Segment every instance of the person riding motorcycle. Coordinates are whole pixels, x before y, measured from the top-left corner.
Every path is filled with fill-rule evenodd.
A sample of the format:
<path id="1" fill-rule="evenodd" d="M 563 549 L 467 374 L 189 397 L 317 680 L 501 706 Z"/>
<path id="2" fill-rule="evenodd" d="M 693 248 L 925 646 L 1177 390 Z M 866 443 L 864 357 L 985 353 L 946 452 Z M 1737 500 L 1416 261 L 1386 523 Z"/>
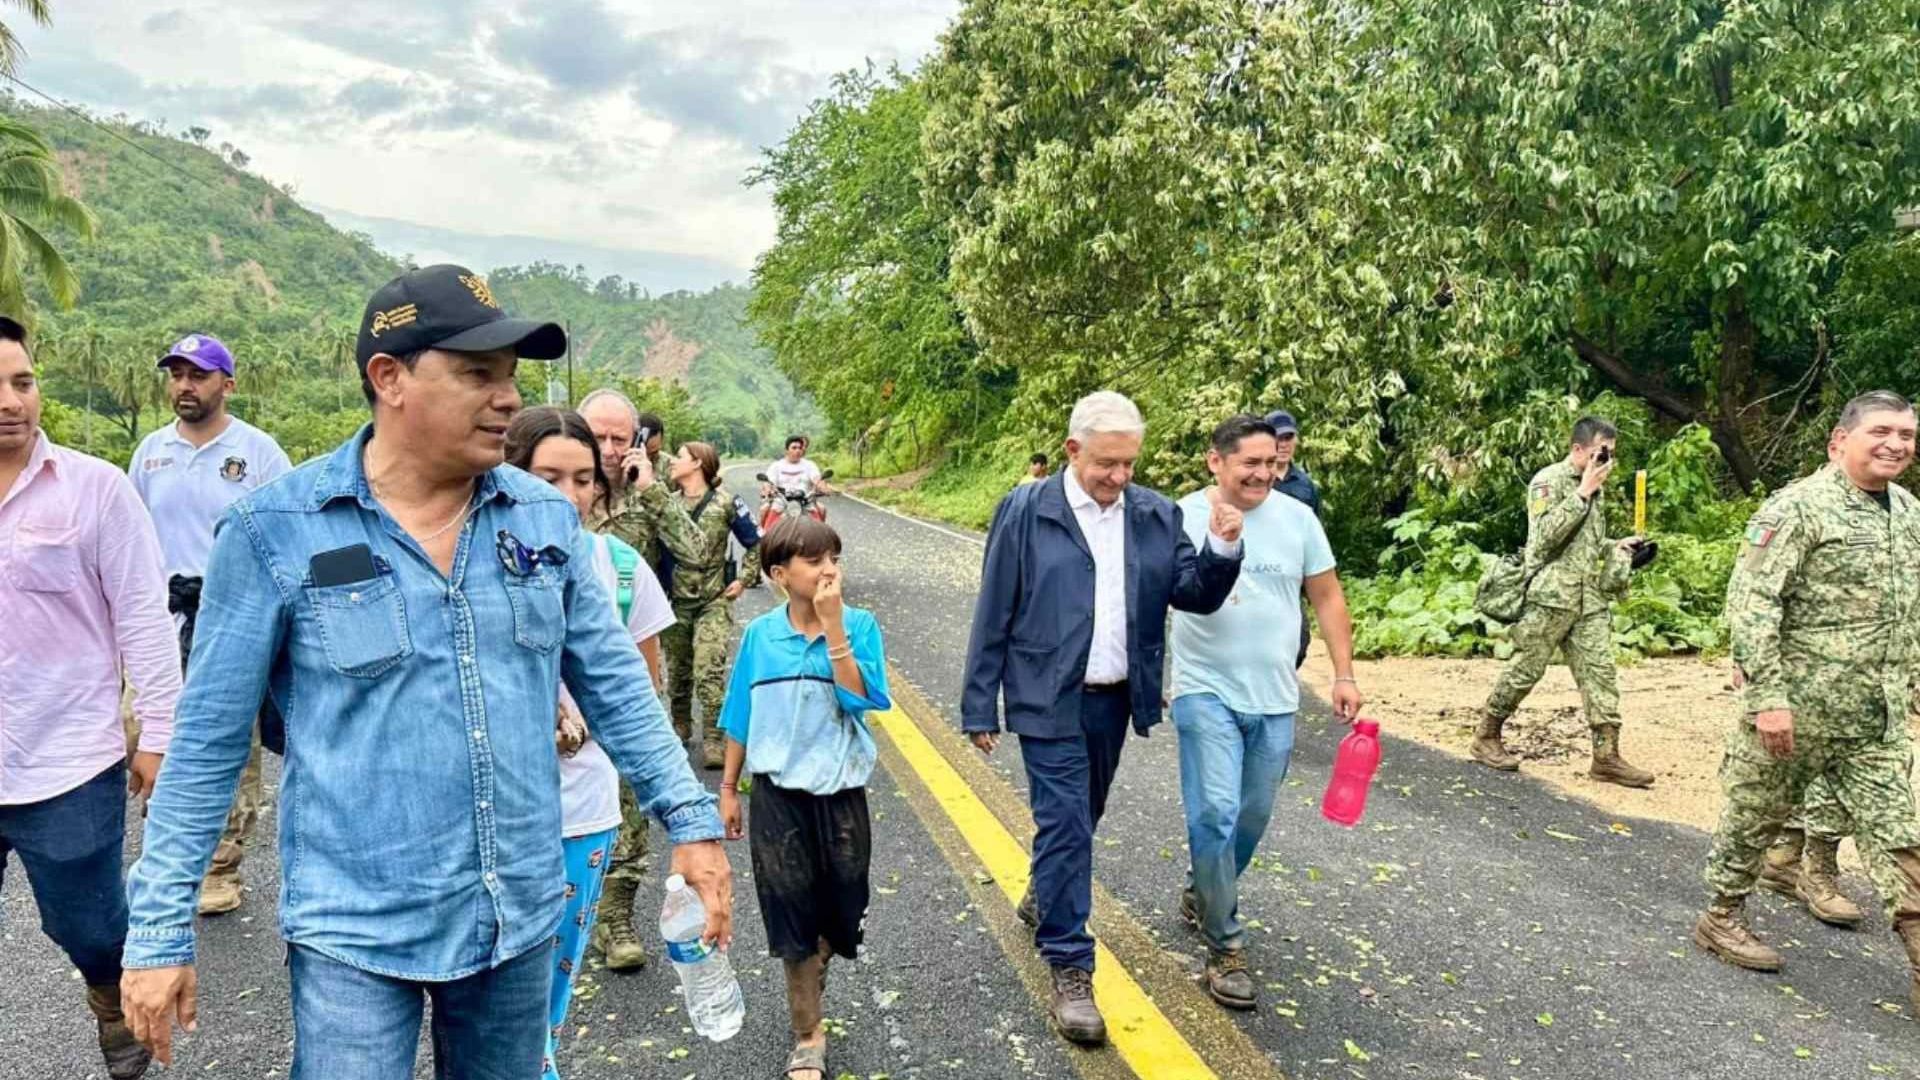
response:
<path id="1" fill-rule="evenodd" d="M 757 477 L 761 481 L 762 509 L 760 525 L 763 532 L 777 522 L 787 502 L 796 501 L 801 503 L 806 513 L 821 521 L 826 521 L 826 512 L 819 497 L 838 493 L 827 481 L 832 472 L 824 472 L 805 455 L 810 443 L 805 435 L 796 434 L 788 437 L 783 457 L 773 462 Z M 802 496 L 799 500 L 789 499 L 789 492 Z"/>

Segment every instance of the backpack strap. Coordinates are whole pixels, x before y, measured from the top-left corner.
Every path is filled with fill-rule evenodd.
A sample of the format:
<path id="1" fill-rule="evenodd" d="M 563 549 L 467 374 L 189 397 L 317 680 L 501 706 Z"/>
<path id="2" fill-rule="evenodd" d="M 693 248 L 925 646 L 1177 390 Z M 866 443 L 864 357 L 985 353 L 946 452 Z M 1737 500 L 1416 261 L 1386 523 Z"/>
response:
<path id="1" fill-rule="evenodd" d="M 632 547 L 616 537 L 608 536 L 607 540 L 612 562 L 616 572 L 617 589 L 616 598 L 623 627 L 630 621 L 634 595 L 634 584 L 641 559 L 638 552 Z"/>

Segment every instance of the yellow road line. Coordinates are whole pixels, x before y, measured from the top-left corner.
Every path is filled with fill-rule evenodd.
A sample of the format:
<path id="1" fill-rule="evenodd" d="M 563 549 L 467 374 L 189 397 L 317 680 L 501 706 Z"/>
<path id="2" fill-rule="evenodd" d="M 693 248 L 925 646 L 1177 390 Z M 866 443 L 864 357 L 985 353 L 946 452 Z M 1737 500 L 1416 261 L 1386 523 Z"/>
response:
<path id="1" fill-rule="evenodd" d="M 1029 871 L 1029 854 L 911 719 L 897 710 L 869 715 L 917 774 L 1011 903 L 1017 903 L 1026 889 Z M 1134 1073 L 1145 1080 L 1217 1080 L 1217 1075 L 1105 946 L 1096 944 L 1095 991 L 1108 1026 L 1110 1042 Z"/>

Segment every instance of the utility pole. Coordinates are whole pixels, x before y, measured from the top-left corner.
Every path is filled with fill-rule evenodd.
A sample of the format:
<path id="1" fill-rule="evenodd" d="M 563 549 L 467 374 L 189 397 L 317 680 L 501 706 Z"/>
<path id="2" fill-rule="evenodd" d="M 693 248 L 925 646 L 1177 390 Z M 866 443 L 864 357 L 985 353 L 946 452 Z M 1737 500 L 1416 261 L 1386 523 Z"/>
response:
<path id="1" fill-rule="evenodd" d="M 564 327 L 566 338 L 567 384 L 568 404 L 570 408 L 575 400 L 573 353 L 573 338 L 570 319 L 565 322 Z"/>

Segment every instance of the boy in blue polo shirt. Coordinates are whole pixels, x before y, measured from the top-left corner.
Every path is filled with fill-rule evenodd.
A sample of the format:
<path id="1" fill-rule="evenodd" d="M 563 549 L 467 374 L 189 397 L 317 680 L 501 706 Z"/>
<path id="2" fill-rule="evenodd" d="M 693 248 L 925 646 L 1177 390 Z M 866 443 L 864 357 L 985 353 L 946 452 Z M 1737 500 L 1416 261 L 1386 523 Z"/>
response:
<path id="1" fill-rule="evenodd" d="M 787 594 L 787 603 L 753 620 L 743 634 L 720 721 L 727 743 L 719 808 L 730 840 L 743 837 L 738 782 L 744 768 L 752 777 L 750 846 L 757 894 L 771 954 L 784 962 L 795 1047 L 784 1074 L 792 1080 L 827 1080 L 822 1004 L 827 964 L 833 955 L 856 959 L 869 899 L 870 824 L 864 787 L 876 761 L 876 745 L 865 714 L 890 708 L 881 633 L 870 612 L 842 604 L 841 541 L 834 529 L 810 517 L 784 518 L 760 542 L 762 571 Z"/>

